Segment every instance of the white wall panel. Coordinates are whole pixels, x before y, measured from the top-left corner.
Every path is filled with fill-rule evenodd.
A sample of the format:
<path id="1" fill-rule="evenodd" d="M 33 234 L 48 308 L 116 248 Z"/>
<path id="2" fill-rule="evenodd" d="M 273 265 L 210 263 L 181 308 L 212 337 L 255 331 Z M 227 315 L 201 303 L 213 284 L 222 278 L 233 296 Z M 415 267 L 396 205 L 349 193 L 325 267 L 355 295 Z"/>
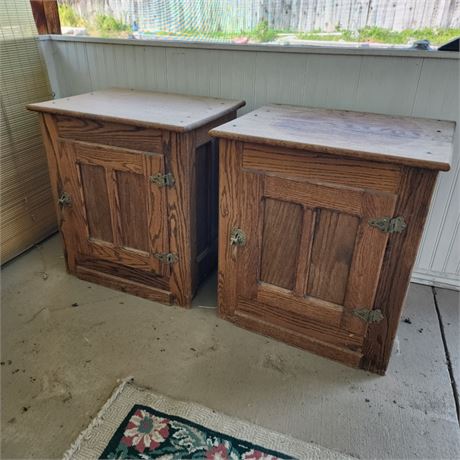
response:
<path id="1" fill-rule="evenodd" d="M 369 56 L 363 59 L 360 72 L 354 109 L 362 111 L 377 112 L 394 115 L 411 115 L 413 103 L 415 96 L 422 66 L 422 58 L 402 59 L 399 57 L 381 57 Z"/>
<path id="2" fill-rule="evenodd" d="M 321 54 L 317 51 L 296 53 L 193 48 L 189 46 L 179 47 L 167 47 L 150 44 L 112 43 L 65 39 L 43 40 L 41 44 L 53 90 L 58 98 L 112 86 L 219 97 L 245 99 L 247 104 L 240 114 L 270 102 L 375 112 L 396 115 L 404 115 L 459 120 L 459 60 L 433 57 L 381 56 L 350 54 Z M 455 145 L 455 164 L 450 172 L 440 174 L 412 279 L 420 282 L 460 288 L 460 151 L 458 134 Z"/>
<path id="3" fill-rule="evenodd" d="M 308 54 L 308 70 L 307 77 L 303 83 L 305 98 L 305 103 L 309 106 L 342 109 L 348 109 L 354 107 L 361 69 L 363 60 L 361 56 L 347 56 L 339 55 L 337 56 Z"/>

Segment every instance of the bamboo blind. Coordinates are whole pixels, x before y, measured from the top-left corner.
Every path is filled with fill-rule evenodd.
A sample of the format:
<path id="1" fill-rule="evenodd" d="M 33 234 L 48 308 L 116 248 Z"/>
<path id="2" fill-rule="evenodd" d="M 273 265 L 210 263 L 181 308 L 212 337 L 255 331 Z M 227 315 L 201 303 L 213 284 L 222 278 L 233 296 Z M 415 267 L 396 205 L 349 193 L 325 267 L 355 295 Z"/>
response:
<path id="1" fill-rule="evenodd" d="M 28 0 L 2 0 L 0 10 L 0 78 L 1 82 L 0 117 L 0 177 L 1 263 L 5 262 L 55 231 L 56 221 L 52 199 L 45 155 L 41 137 L 37 114 L 27 111 L 24 106 L 28 103 L 46 100 L 52 97 L 36 39 L 37 32 Z"/>

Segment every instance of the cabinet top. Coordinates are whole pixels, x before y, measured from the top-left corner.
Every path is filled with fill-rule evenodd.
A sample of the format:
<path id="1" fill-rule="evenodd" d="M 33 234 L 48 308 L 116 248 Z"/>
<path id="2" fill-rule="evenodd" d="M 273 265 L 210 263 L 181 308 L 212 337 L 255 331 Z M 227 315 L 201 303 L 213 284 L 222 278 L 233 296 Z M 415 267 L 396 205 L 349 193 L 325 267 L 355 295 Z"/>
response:
<path id="1" fill-rule="evenodd" d="M 35 111 L 84 117 L 89 117 L 106 121 L 111 121 L 170 130 L 180 132 L 189 131 L 202 126 L 245 105 L 244 101 L 231 100 L 205 97 L 132 90 L 128 89 L 111 88 L 107 90 L 98 91 L 44 102 L 28 104 L 27 108 Z"/>
<path id="2" fill-rule="evenodd" d="M 420 118 L 381 115 L 370 113 L 280 105 L 276 104 L 263 107 L 209 131 L 212 136 L 241 141 L 247 141 L 336 155 L 445 171 L 450 169 L 452 157 L 452 147 L 455 122 Z"/>

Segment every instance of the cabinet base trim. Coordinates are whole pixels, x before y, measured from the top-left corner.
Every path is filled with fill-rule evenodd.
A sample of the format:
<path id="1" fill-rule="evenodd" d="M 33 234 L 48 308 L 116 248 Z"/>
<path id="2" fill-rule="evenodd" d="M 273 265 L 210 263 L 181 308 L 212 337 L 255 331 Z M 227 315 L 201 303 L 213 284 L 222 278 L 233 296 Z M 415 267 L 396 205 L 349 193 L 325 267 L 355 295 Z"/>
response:
<path id="1" fill-rule="evenodd" d="M 125 292 L 137 296 L 165 304 L 173 304 L 173 296 L 171 292 L 151 287 L 131 281 L 126 280 L 118 277 L 80 266 L 77 266 L 75 275 L 81 279 Z"/>
<path id="2" fill-rule="evenodd" d="M 296 347 L 312 352 L 316 354 L 333 360 L 354 368 L 359 367 L 362 356 L 362 353 L 349 350 L 320 341 L 292 331 L 276 325 L 276 326 L 261 320 L 236 311 L 234 316 L 221 315 L 222 318 L 231 322 L 252 332 L 256 332 L 264 336 L 271 337 Z"/>

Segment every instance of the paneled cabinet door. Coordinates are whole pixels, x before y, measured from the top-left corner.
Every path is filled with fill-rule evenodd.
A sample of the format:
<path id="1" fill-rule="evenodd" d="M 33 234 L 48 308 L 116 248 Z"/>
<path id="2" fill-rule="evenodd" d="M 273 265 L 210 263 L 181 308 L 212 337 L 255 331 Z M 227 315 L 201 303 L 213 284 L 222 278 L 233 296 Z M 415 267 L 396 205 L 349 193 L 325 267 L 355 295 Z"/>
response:
<path id="1" fill-rule="evenodd" d="M 61 187 L 60 193 L 67 193 L 72 203 L 61 203 L 65 214 L 67 205 L 74 222 L 77 263 L 91 258 L 146 271 L 160 275 L 167 275 L 167 265 L 158 260 L 158 255 L 166 251 L 167 245 L 165 188 L 157 185 L 150 180 L 151 176 L 164 172 L 163 156 L 159 154 L 143 154 L 125 149 L 103 146 L 89 143 L 60 141 L 59 149 L 66 162 L 65 180 Z"/>
<path id="2" fill-rule="evenodd" d="M 304 333 L 303 326 L 318 333 L 317 339 L 337 342 L 338 338 L 345 337 L 349 345 L 349 337 L 357 337 L 356 346 L 358 349 L 367 328 L 367 323 L 357 316 L 355 310 L 372 309 L 388 235 L 369 225 L 369 219 L 385 216 L 393 216 L 396 196 L 389 193 L 371 192 L 361 189 L 317 183 L 243 172 L 241 176 L 241 229 L 246 235 L 246 242 L 238 248 L 238 270 L 237 291 L 239 297 L 236 314 L 262 315 L 261 320 L 295 332 Z"/>

